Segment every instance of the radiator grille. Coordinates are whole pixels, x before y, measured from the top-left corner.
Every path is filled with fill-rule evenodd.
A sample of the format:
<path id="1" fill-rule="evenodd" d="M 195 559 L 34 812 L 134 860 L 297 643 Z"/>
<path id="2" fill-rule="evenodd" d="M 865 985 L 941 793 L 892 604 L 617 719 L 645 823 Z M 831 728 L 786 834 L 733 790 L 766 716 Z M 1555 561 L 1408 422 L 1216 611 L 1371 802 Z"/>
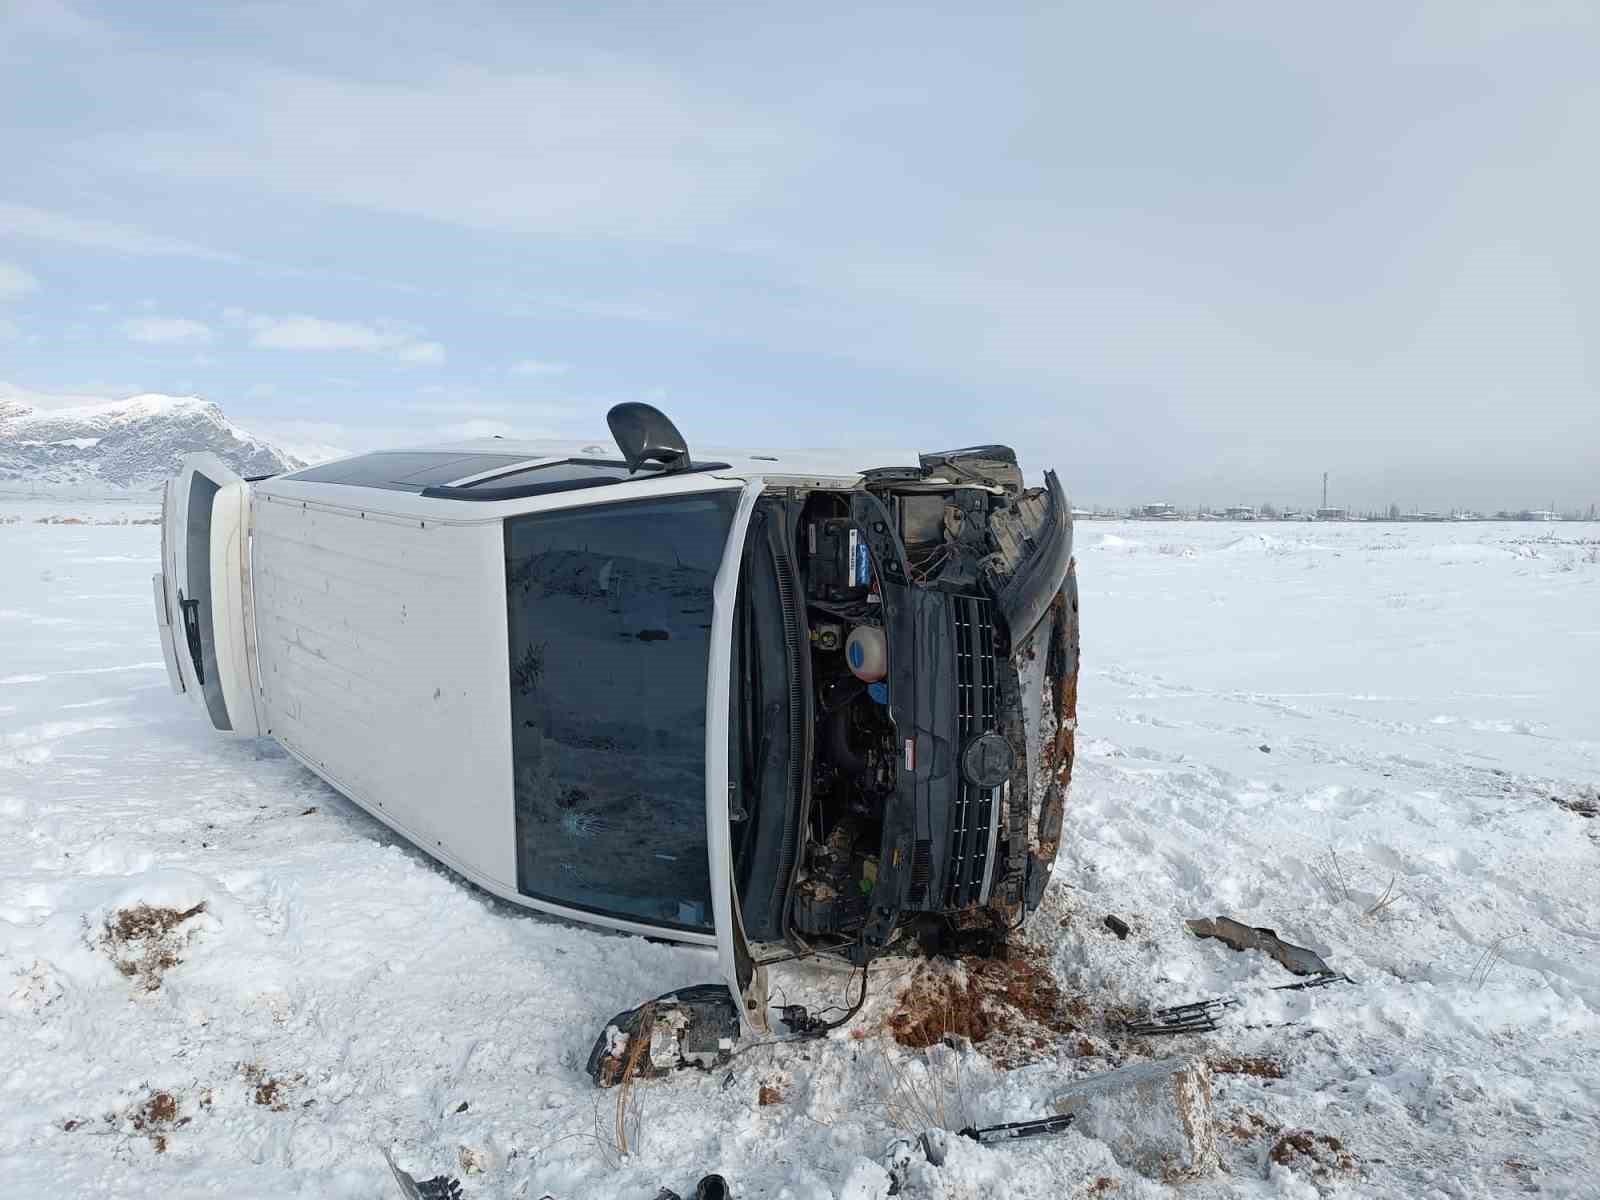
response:
<path id="1" fill-rule="evenodd" d="M 997 661 L 991 601 L 978 596 L 956 596 L 953 603 L 957 670 L 957 753 L 977 735 L 997 729 Z M 958 775 L 958 790 L 950 825 L 950 856 L 945 881 L 947 907 L 963 907 L 979 901 L 988 864 L 991 825 L 995 817 L 994 806 L 999 802 L 998 789 L 982 789 Z"/>

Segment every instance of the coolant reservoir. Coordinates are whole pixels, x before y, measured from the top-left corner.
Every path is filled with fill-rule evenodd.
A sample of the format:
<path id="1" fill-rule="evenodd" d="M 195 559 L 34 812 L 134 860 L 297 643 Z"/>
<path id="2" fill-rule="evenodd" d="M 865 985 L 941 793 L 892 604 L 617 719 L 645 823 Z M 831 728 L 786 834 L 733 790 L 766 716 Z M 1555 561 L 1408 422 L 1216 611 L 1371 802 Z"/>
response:
<path id="1" fill-rule="evenodd" d="M 885 637 L 881 627 L 866 625 L 854 627 L 846 643 L 846 658 L 852 673 L 858 678 L 869 683 L 883 679 L 887 670 L 887 658 Z"/>

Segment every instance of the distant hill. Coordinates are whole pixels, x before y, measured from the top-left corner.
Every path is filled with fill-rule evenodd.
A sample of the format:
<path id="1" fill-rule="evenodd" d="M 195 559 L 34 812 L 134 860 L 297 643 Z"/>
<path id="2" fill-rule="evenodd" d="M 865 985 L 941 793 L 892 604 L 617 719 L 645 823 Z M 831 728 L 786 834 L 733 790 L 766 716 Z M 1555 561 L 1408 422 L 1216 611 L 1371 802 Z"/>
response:
<path id="1" fill-rule="evenodd" d="M 243 476 L 275 474 L 307 465 L 295 456 L 233 425 L 216 404 L 194 396 L 184 397 L 150 393 L 123 400 L 57 409 L 40 409 L 0 395 L 0 489 L 140 493 L 155 490 L 176 471 L 183 455 L 196 451 L 211 451 Z"/>

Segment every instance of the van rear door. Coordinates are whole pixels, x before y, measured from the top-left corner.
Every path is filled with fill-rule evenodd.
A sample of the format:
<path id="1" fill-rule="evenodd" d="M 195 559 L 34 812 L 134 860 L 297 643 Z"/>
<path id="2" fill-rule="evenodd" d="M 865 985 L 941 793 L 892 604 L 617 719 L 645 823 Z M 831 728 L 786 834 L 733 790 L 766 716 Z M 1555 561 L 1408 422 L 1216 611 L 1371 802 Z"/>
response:
<path id="1" fill-rule="evenodd" d="M 191 696 L 204 705 L 215 728 L 251 736 L 258 734 L 249 565 L 250 486 L 212 453 L 187 455 L 177 476 L 166 484 L 163 500 L 161 570 L 154 579 L 157 623 L 173 691 Z"/>

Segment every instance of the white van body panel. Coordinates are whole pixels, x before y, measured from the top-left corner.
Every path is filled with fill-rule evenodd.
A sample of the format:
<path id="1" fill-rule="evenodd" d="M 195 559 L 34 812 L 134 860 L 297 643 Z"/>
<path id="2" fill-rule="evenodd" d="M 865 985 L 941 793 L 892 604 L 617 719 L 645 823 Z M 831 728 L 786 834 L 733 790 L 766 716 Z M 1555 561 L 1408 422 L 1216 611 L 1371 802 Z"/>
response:
<path id="1" fill-rule="evenodd" d="M 311 506 L 264 493 L 257 498 L 253 566 L 265 731 L 365 807 L 429 851 L 471 868 L 473 876 L 516 894 L 516 869 L 511 787 L 503 544 L 498 525 L 450 526 L 325 505 Z"/>
<path id="2" fill-rule="evenodd" d="M 210 569 L 212 621 L 215 661 L 233 733 L 243 736 L 259 736 L 261 729 L 257 707 L 258 692 L 252 623 L 250 560 L 250 485 L 238 480 L 219 488 L 212 501 Z"/>
<path id="3" fill-rule="evenodd" d="M 222 675 L 210 658 L 215 648 L 215 620 L 220 613 L 229 627 L 244 620 L 244 609 L 228 610 L 212 598 L 215 498 L 224 488 L 237 487 L 233 513 L 244 515 L 237 529 L 240 554 L 247 554 L 249 486 L 216 455 L 204 452 L 186 455 L 178 476 L 168 482 L 163 497 L 162 587 L 166 604 L 157 606 L 158 631 L 165 620 L 171 635 L 175 661 L 169 664 L 169 683 L 205 708 L 215 729 L 230 732 L 234 727 L 223 688 Z M 198 662 L 187 631 L 190 621 L 196 624 L 201 651 Z M 245 732 L 252 732 L 253 716 L 242 715 L 254 706 L 252 701 L 240 714 Z M 248 591 L 248 575 L 240 574 L 241 588 Z"/>
<path id="4" fill-rule="evenodd" d="M 262 731 L 359 806 L 485 890 L 524 907 L 625 932 L 725 948 L 731 965 L 734 941 L 717 913 L 716 933 L 688 931 L 583 912 L 518 893 L 503 523 L 508 516 L 607 503 L 591 489 L 494 503 L 430 499 L 406 492 L 273 478 L 253 487 L 251 570 Z M 732 865 L 726 837 L 727 679 L 720 686 L 721 738 L 708 769 L 708 808 L 721 807 L 724 837 L 711 843 L 712 896 L 729 896 Z M 637 481 L 614 500 L 742 488 L 741 483 L 700 474 Z M 739 560 L 735 549 L 719 573 L 714 618 L 729 637 Z M 738 545 L 759 485 L 749 487 L 730 545 Z"/>

